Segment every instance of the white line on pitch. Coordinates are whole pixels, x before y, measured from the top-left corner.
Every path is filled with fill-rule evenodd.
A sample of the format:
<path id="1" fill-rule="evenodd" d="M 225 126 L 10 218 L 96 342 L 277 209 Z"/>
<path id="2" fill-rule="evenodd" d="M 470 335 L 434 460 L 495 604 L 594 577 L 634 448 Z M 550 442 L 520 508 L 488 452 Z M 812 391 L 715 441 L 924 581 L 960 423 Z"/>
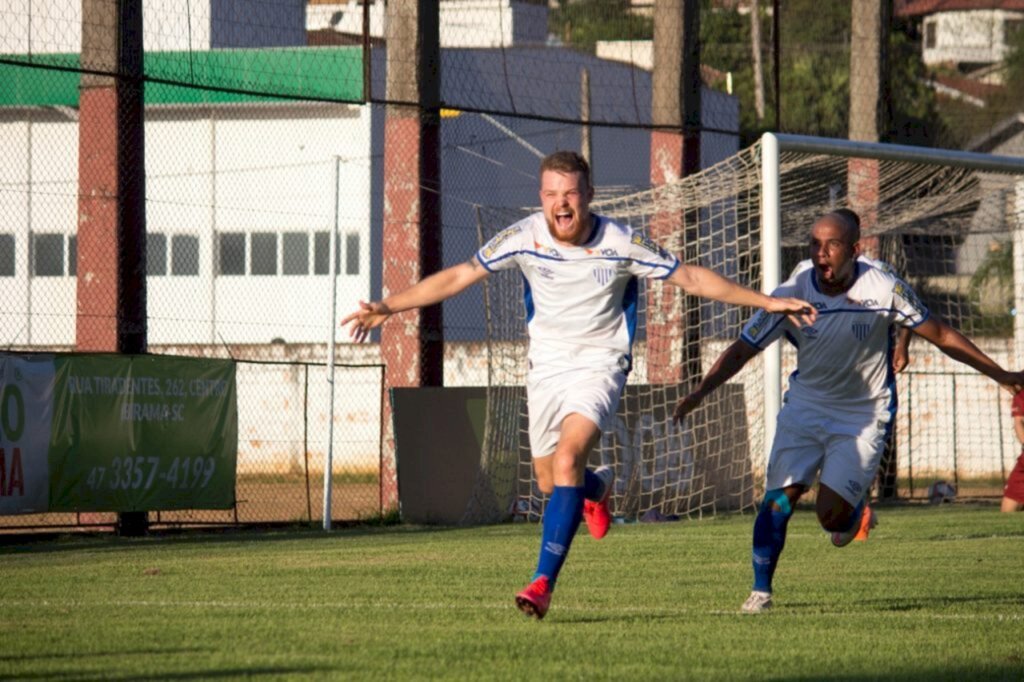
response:
<path id="1" fill-rule="evenodd" d="M 214 600 L 133 600 L 91 601 L 46 599 L 42 600 L 0 600 L 0 608 L 16 607 L 43 608 L 90 608 L 105 607 L 211 609 L 266 609 L 270 610 L 293 609 L 306 611 L 311 609 L 352 611 L 358 609 L 421 610 L 512 610 L 511 603 L 426 602 L 358 601 L 306 603 L 294 602 L 237 602 Z M 824 610 L 809 612 L 801 610 L 787 611 L 783 606 L 768 617 L 797 617 L 834 615 L 855 616 L 900 616 L 933 620 L 996 621 L 1024 621 L 1024 613 L 993 614 L 971 613 L 924 613 L 918 610 L 893 611 L 859 610 Z M 559 604 L 558 611 L 603 613 L 611 615 L 620 614 L 679 615 L 740 616 L 739 611 L 653 608 L 635 607 L 602 607 Z"/>

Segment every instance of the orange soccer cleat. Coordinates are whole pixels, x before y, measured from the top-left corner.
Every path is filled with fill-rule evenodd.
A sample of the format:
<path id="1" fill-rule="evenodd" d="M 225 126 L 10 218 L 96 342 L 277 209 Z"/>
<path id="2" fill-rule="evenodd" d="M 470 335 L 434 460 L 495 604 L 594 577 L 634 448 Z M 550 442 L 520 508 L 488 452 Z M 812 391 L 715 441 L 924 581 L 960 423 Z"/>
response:
<path id="1" fill-rule="evenodd" d="M 865 506 L 861 519 L 859 530 L 853 540 L 862 542 L 867 540 L 871 529 L 875 528 L 878 524 L 877 516 L 869 506 Z"/>

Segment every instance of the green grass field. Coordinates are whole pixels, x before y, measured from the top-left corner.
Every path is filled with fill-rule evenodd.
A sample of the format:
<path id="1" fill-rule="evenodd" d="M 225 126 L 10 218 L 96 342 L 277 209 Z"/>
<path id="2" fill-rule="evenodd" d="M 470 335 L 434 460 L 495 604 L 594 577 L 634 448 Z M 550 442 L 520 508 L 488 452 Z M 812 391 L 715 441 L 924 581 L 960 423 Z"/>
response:
<path id="1" fill-rule="evenodd" d="M 881 508 L 880 524 L 869 541 L 834 550 L 808 510 L 799 510 L 791 523 L 786 552 L 776 578 L 776 611 L 760 616 L 741 616 L 736 610 L 748 593 L 751 515 L 664 524 L 616 526 L 605 540 L 595 542 L 581 530 L 545 621 L 527 620 L 513 607 L 512 595 L 531 577 L 540 530 L 531 524 L 453 530 L 411 527 L 197 533 L 188 532 L 144 538 L 78 537 L 12 542 L 0 546 L 0 678 L 26 680 L 233 679 L 524 679 L 711 680 L 1024 679 L 1024 515 L 1000 515 L 993 506 Z"/>

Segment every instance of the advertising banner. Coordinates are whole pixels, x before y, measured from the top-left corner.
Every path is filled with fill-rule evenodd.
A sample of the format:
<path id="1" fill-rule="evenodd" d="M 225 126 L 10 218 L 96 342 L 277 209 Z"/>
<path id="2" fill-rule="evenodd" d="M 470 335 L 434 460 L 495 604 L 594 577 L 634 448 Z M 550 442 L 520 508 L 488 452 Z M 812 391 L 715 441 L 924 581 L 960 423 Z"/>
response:
<path id="1" fill-rule="evenodd" d="M 3 355 L 3 385 L 0 389 L 2 442 L 7 468 L 4 493 L 0 498 L 0 513 L 27 513 L 39 511 L 148 511 L 182 509 L 221 509 L 233 507 L 237 446 L 237 410 L 234 362 L 196 358 L 96 354 L 92 355 Z M 11 453 L 17 448 L 20 469 L 15 470 Z"/>

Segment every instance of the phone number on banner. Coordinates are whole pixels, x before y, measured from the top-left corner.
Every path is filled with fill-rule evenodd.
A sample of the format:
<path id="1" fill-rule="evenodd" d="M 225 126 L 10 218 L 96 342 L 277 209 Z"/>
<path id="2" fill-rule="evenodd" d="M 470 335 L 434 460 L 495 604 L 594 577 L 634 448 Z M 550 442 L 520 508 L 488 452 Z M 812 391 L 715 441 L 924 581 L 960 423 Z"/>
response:
<path id="1" fill-rule="evenodd" d="M 86 487 L 95 490 L 105 487 L 111 490 L 126 490 L 151 489 L 154 484 L 177 489 L 205 488 L 210 481 L 216 469 L 216 460 L 212 457 L 176 457 L 163 469 L 161 458 L 140 456 L 113 457 L 109 467 L 93 466 L 86 480 Z"/>

